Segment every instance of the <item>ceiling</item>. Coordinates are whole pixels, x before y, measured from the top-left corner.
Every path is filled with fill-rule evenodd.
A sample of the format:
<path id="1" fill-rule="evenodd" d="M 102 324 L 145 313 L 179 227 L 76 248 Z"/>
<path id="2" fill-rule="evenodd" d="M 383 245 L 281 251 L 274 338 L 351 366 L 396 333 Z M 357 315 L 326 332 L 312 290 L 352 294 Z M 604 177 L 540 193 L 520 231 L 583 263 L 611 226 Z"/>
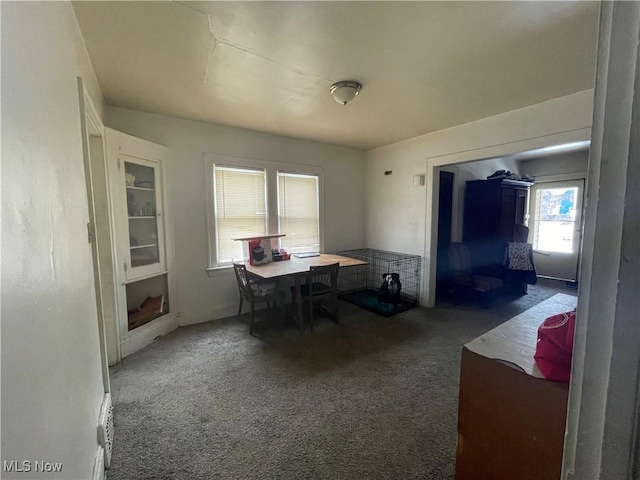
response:
<path id="1" fill-rule="evenodd" d="M 305 2 L 148 2 L 82 1 L 73 5 L 107 105 L 204 121 L 367 150 L 594 87 L 598 4 L 593 2 Z M 361 93 L 345 107 L 335 102 L 328 92 L 331 84 L 340 80 L 356 80 L 364 84 Z"/>

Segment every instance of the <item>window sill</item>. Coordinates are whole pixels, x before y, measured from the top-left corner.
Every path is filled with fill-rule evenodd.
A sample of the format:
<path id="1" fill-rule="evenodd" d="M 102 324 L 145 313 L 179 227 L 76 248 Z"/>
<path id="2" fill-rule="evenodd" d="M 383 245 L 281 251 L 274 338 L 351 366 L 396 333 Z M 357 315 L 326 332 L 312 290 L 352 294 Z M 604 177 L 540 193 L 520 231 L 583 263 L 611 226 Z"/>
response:
<path id="1" fill-rule="evenodd" d="M 230 265 L 229 266 L 215 267 L 207 267 L 206 270 L 209 277 L 229 276 L 233 274 L 233 267 L 234 266 Z"/>

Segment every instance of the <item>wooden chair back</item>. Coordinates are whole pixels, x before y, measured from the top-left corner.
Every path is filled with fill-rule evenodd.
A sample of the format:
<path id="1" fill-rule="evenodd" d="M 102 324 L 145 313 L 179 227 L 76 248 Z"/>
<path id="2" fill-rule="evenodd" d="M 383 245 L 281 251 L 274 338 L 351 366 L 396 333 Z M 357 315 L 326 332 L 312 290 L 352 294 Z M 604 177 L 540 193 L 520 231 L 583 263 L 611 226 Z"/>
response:
<path id="1" fill-rule="evenodd" d="M 307 278 L 307 283 L 309 290 L 310 296 L 317 296 L 331 294 L 337 294 L 339 266 L 339 262 L 324 266 L 314 266 L 310 267 L 310 272 Z"/>
<path id="2" fill-rule="evenodd" d="M 240 292 L 246 297 L 253 297 L 253 292 L 251 288 L 246 267 L 243 263 L 235 263 L 234 261 L 233 266 L 237 282 Z"/>
<path id="3" fill-rule="evenodd" d="M 469 251 L 464 243 L 452 242 L 448 250 L 448 257 L 450 266 L 454 273 L 458 275 L 472 275 L 472 265 Z"/>

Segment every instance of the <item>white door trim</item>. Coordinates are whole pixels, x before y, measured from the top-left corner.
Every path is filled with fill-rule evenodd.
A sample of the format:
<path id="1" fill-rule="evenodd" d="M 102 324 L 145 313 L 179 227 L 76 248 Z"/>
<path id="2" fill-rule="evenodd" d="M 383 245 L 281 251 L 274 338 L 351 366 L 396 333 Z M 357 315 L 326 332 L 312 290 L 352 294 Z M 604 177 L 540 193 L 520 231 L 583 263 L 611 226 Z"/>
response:
<path id="1" fill-rule="evenodd" d="M 551 175 L 537 176 L 535 178 L 535 183 L 542 183 L 555 182 L 577 180 L 586 180 L 587 176 L 587 172 L 574 172 L 576 173 L 571 173 Z"/>
<path id="2" fill-rule="evenodd" d="M 640 209 L 640 68 L 640 2 L 601 2 L 601 9 L 593 122 L 579 286 L 577 317 L 562 473 L 562 479 L 625 480 L 637 479 L 639 471 L 638 426 L 640 363 L 640 327 L 637 320 L 640 307 L 640 241 L 640 227 L 637 213 Z"/>
<path id="3" fill-rule="evenodd" d="M 81 77 L 77 77 L 80 112 L 80 121 L 84 169 L 88 203 L 89 217 L 88 234 L 91 245 L 92 255 L 98 324 L 99 344 L 104 392 L 109 394 L 110 388 L 109 371 L 104 320 L 104 302 L 108 301 L 103 294 L 103 281 L 101 273 L 97 238 L 96 233 L 96 221 L 94 187 L 94 180 L 92 172 L 90 152 L 89 137 L 92 131 L 100 135 L 104 134 L 104 127 L 90 98 L 85 88 Z M 102 143 L 104 151 L 104 139 Z"/>

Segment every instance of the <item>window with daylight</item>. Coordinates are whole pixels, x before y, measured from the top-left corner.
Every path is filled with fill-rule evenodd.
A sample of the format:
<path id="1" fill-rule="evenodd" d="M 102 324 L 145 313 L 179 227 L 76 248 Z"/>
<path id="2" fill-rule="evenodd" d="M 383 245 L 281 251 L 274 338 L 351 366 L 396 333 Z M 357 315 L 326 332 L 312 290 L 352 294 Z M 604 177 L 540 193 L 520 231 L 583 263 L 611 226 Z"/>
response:
<path id="1" fill-rule="evenodd" d="M 578 195 L 578 186 L 568 188 L 549 188 L 539 189 L 536 194 L 535 203 L 536 212 L 534 227 L 533 249 L 541 251 L 563 253 L 572 253 L 577 246 L 574 237 L 579 230 L 576 216 L 577 212 L 576 207 Z"/>
<path id="2" fill-rule="evenodd" d="M 323 168 L 315 166 L 254 160 L 209 153 L 205 153 L 204 159 L 207 200 L 207 218 L 209 253 L 207 270 L 210 276 L 225 275 L 233 261 L 243 258 L 243 243 L 232 239 L 281 233 L 285 236 L 273 242 L 291 253 L 302 252 L 323 252 Z"/>
<path id="3" fill-rule="evenodd" d="M 219 265 L 230 264 L 232 260 L 242 258 L 242 243 L 232 239 L 255 235 L 266 235 L 266 175 L 264 170 L 245 169 L 221 166 L 215 166 L 214 172 L 215 184 L 215 225 L 217 252 L 217 260 Z"/>
<path id="4" fill-rule="evenodd" d="M 281 240 L 281 247 L 286 249 L 289 253 L 304 252 L 320 252 L 319 213 L 318 176 L 314 175 L 297 174 L 278 172 L 278 209 L 279 233 L 286 235 Z"/>

